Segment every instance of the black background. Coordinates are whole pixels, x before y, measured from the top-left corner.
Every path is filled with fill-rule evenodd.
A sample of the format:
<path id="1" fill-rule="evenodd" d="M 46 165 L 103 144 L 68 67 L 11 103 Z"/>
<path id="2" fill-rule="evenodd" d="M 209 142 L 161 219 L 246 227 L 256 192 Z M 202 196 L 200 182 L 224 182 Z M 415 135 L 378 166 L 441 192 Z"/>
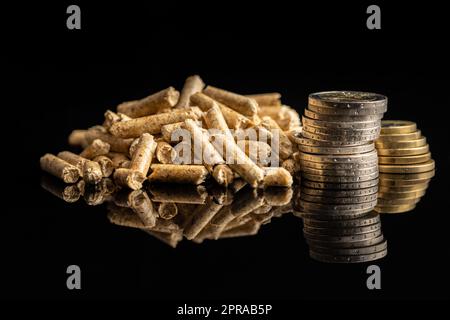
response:
<path id="1" fill-rule="evenodd" d="M 3 138 L 2 167 L 3 194 L 2 221 L 3 250 L 1 291 L 3 298 L 64 299 L 135 298 L 184 302 L 212 299 L 363 299 L 448 298 L 449 277 L 448 246 L 448 133 L 448 97 L 449 51 L 445 45 L 449 37 L 445 11 L 437 4 L 379 3 L 382 13 L 382 30 L 366 29 L 366 9 L 370 2 L 314 3 L 221 1 L 207 2 L 125 2 L 92 4 L 87 1 L 73 1 L 81 7 L 82 30 L 66 30 L 66 7 L 72 3 L 61 1 L 54 4 L 19 3 L 2 9 L 2 61 L 5 79 L 1 129 Z M 39 157 L 46 152 L 55 153 L 66 148 L 66 139 L 71 130 L 101 123 L 103 112 L 123 101 L 139 98 L 172 85 L 180 89 L 186 76 L 199 73 L 206 83 L 241 93 L 277 91 L 283 94 L 283 101 L 301 112 L 306 104 L 308 94 L 315 91 L 347 89 L 378 92 L 389 96 L 388 119 L 414 120 L 428 140 L 437 166 L 437 173 L 426 195 L 413 212 L 401 215 L 383 216 L 383 231 L 389 243 L 388 257 L 376 263 L 382 268 L 382 291 L 369 291 L 366 287 L 366 265 L 327 265 L 310 260 L 303 236 L 301 219 L 287 215 L 262 228 L 257 236 L 206 242 L 200 245 L 184 241 L 174 250 L 142 232 L 113 225 L 106 220 L 106 209 L 78 203 L 69 205 L 40 189 Z M 77 263 L 82 269 L 82 291 L 66 290 L 66 266 Z"/>

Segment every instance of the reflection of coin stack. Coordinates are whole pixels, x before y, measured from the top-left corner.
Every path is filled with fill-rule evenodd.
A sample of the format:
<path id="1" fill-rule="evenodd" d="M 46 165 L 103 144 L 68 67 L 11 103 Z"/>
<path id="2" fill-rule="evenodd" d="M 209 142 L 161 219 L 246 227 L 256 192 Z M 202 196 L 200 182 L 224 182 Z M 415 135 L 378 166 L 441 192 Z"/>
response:
<path id="1" fill-rule="evenodd" d="M 422 136 L 415 123 L 408 121 L 387 120 L 382 122 L 381 135 L 375 142 L 379 157 L 380 184 L 378 198 L 378 203 L 375 210 L 381 213 L 400 213 L 409 211 L 415 208 L 416 204 L 425 193 L 430 180 L 434 175 L 435 162 L 431 158 L 431 154 L 425 137 Z"/>
<path id="2" fill-rule="evenodd" d="M 308 107 L 302 119 L 304 132 L 296 139 L 299 151 L 297 158 L 301 166 L 301 177 L 302 183 L 301 194 L 296 203 L 296 209 L 304 219 L 304 235 L 310 247 L 311 258 L 326 262 L 361 262 L 374 260 L 384 257 L 387 252 L 387 246 L 382 234 L 379 217 L 372 211 L 377 202 L 378 172 L 377 153 L 373 142 L 380 134 L 380 121 L 387 108 L 387 98 L 381 95 L 361 92 L 324 92 L 310 95 Z"/>

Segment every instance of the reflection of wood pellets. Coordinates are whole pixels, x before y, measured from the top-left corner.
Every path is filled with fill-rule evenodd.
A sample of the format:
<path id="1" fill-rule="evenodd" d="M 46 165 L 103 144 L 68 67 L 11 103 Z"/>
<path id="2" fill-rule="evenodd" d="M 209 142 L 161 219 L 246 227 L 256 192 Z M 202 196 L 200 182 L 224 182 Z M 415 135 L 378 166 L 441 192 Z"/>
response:
<path id="1" fill-rule="evenodd" d="M 171 145 L 164 141 L 158 141 L 155 153 L 156 154 L 156 158 L 160 163 L 165 164 L 171 164 L 172 162 L 175 158 L 177 154 L 173 147 Z"/>
<path id="2" fill-rule="evenodd" d="M 264 198 L 262 194 L 253 189 L 249 188 L 245 188 L 240 191 L 236 196 L 236 200 L 232 203 L 231 207 L 231 211 L 235 218 L 241 218 L 255 210 L 264 204 Z"/>
<path id="3" fill-rule="evenodd" d="M 264 197 L 267 204 L 273 206 L 281 206 L 286 205 L 290 203 L 293 196 L 293 190 L 294 189 L 290 188 L 289 188 L 267 187 L 269 188 L 264 189 Z"/>
<path id="4" fill-rule="evenodd" d="M 254 99 L 258 104 L 260 107 L 263 106 L 280 106 L 281 104 L 281 94 L 276 92 L 272 92 L 274 93 L 266 93 L 256 94 L 246 95 L 246 97 Z"/>
<path id="5" fill-rule="evenodd" d="M 234 93 L 221 89 L 211 86 L 207 86 L 203 92 L 207 95 L 231 108 L 240 113 L 247 116 L 252 116 L 257 114 L 258 108 L 258 103 L 254 99 L 250 98 Z"/>
<path id="6" fill-rule="evenodd" d="M 226 187 L 230 185 L 233 182 L 234 178 L 234 174 L 230 167 L 228 165 L 224 164 L 219 164 L 213 167 L 212 173 L 210 170 L 212 176 L 218 184 Z M 205 165 L 206 169 L 207 168 L 209 166 Z"/>
<path id="7" fill-rule="evenodd" d="M 205 205 L 199 206 L 197 208 L 192 214 L 192 216 L 190 220 L 186 226 L 184 230 L 184 234 L 187 239 L 192 239 L 196 237 L 200 232 L 208 223 L 213 217 L 222 207 L 222 205 L 215 203 L 213 200 L 209 199 Z"/>
<path id="8" fill-rule="evenodd" d="M 88 205 L 94 206 L 99 205 L 103 203 L 109 199 L 112 193 L 115 189 L 115 186 L 111 179 L 106 178 L 101 180 L 98 184 L 85 185 L 83 197 L 85 201 Z"/>
<path id="9" fill-rule="evenodd" d="M 245 224 L 221 233 L 219 237 L 220 238 L 230 238 L 248 236 L 257 234 L 260 227 L 260 224 L 253 220 L 250 220 Z"/>
<path id="10" fill-rule="evenodd" d="M 130 193 L 129 198 L 129 203 L 132 210 L 138 215 L 142 222 L 145 227 L 152 227 L 156 225 L 156 221 L 157 215 L 153 207 L 153 205 L 146 192 L 142 190 L 135 190 Z"/>
<path id="11" fill-rule="evenodd" d="M 201 111 L 197 108 L 192 107 L 190 108 L 179 109 L 166 113 L 157 114 L 149 116 L 137 118 L 127 121 L 114 123 L 110 129 L 111 134 L 120 138 L 134 138 L 138 137 L 144 133 L 156 134 L 161 132 L 161 127 L 168 124 L 184 121 L 186 119 L 199 119 L 201 115 Z"/>
<path id="12" fill-rule="evenodd" d="M 142 230 L 145 232 L 149 234 L 159 240 L 165 243 L 173 248 L 176 248 L 177 244 L 182 240 L 182 233 L 180 232 L 169 232 L 171 233 L 162 232 L 151 230 Z"/>
<path id="13" fill-rule="evenodd" d="M 40 163 L 41 169 L 45 171 L 62 180 L 67 183 L 73 183 L 77 181 L 80 176 L 79 169 L 62 159 L 51 154 L 46 154 L 40 158 Z"/>
<path id="14" fill-rule="evenodd" d="M 152 201 L 157 202 L 171 202 L 179 204 L 181 203 L 190 204 L 204 204 L 208 194 L 204 186 L 196 186 L 169 184 L 154 184 L 149 186 L 149 190 L 152 196 Z"/>
<path id="15" fill-rule="evenodd" d="M 191 96 L 196 93 L 202 91 L 205 85 L 201 78 L 197 75 L 193 75 L 193 76 L 188 77 L 185 82 L 179 98 L 178 102 L 175 107 L 176 108 L 185 108 L 189 106 L 189 101 Z"/>
<path id="16" fill-rule="evenodd" d="M 187 165 L 165 164 L 152 164 L 151 167 L 151 173 L 148 178 L 150 182 L 176 183 L 197 185 L 203 183 L 208 176 L 208 172 L 206 168 L 202 165 Z"/>
<path id="17" fill-rule="evenodd" d="M 80 153 L 80 156 L 85 158 L 88 159 L 92 159 L 98 156 L 105 155 L 110 151 L 110 145 L 107 143 L 99 139 L 96 139 Z"/>
<path id="18" fill-rule="evenodd" d="M 67 151 L 63 151 L 58 153 L 58 157 L 64 160 L 77 167 L 80 173 L 80 174 L 87 183 L 94 184 L 98 183 L 103 177 L 103 173 L 99 163 L 84 158 L 71 152 Z"/>
<path id="19" fill-rule="evenodd" d="M 135 101 L 127 103 L 121 104 L 117 107 L 117 111 L 126 115 L 132 118 L 136 118 L 146 116 L 157 113 L 159 111 L 172 108 L 177 102 L 179 97 L 179 92 L 172 87 L 163 90 L 149 96 L 145 98 Z"/>
<path id="20" fill-rule="evenodd" d="M 81 192 L 77 184 L 68 185 L 57 179 L 53 177 L 49 176 L 43 176 L 41 179 L 41 186 L 47 191 L 51 193 L 57 197 L 67 202 L 72 203 L 77 201 L 81 197 Z"/>
<path id="21" fill-rule="evenodd" d="M 159 205 L 158 210 L 159 216 L 163 219 L 169 220 L 173 218 L 177 215 L 178 211 L 178 209 L 176 203 L 166 202 L 164 202 Z"/>
<path id="22" fill-rule="evenodd" d="M 292 185 L 293 181 L 291 174 L 285 169 L 281 167 L 265 167 L 264 169 L 263 167 L 264 173 L 264 179 L 263 183 L 264 187 L 275 186 L 285 187 L 289 187 Z"/>

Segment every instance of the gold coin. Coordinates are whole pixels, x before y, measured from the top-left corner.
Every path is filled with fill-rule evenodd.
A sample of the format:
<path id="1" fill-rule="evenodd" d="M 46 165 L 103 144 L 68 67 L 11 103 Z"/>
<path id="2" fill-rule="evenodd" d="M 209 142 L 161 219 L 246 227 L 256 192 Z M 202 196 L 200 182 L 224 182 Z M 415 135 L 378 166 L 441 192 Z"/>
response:
<path id="1" fill-rule="evenodd" d="M 382 213 L 391 214 L 408 212 L 412 210 L 416 207 L 416 204 L 409 204 L 405 205 L 400 205 L 380 206 L 376 206 L 374 210 L 377 212 Z"/>
<path id="2" fill-rule="evenodd" d="M 399 180 L 406 181 L 411 180 L 415 181 L 416 180 L 429 179 L 433 177 L 435 173 L 435 170 L 425 172 L 419 173 L 395 174 L 397 173 L 389 174 L 391 173 L 380 173 L 380 179 L 389 180 Z"/>
<path id="3" fill-rule="evenodd" d="M 412 148 L 396 149 L 379 149 L 377 150 L 379 155 L 384 156 L 404 156 L 421 155 L 429 152 L 429 148 L 428 143 L 427 145 L 419 147 Z"/>
<path id="4" fill-rule="evenodd" d="M 383 118 L 383 114 L 368 115 L 354 116 L 331 115 L 326 115 L 314 112 L 310 110 L 306 109 L 304 111 L 305 116 L 312 119 L 324 121 L 332 121 L 346 123 L 356 122 L 371 121 L 379 121 Z"/>
<path id="5" fill-rule="evenodd" d="M 410 121 L 398 120 L 382 120 L 381 125 L 381 132 L 384 134 L 394 134 L 411 133 L 416 131 L 417 127 L 416 123 Z"/>
<path id="6" fill-rule="evenodd" d="M 422 138 L 412 140 L 396 141 L 389 141 L 389 142 L 377 140 L 375 142 L 377 148 L 380 149 L 400 149 L 411 148 L 420 147 L 426 145 L 426 137 L 420 137 Z"/>
<path id="7" fill-rule="evenodd" d="M 412 164 L 416 164 L 426 162 L 430 160 L 431 158 L 431 153 L 429 152 L 421 155 L 407 156 L 378 156 L 379 164 L 403 165 Z"/>
<path id="8" fill-rule="evenodd" d="M 379 198 L 377 204 L 377 205 L 381 206 L 398 205 L 416 204 L 417 203 L 420 201 L 420 197 L 418 198 L 411 198 L 401 199 L 403 198 L 393 199 Z"/>
<path id="9" fill-rule="evenodd" d="M 419 198 L 426 194 L 426 189 L 422 190 L 405 192 L 379 192 L 378 195 L 379 198 L 388 199 L 410 199 Z"/>
<path id="10" fill-rule="evenodd" d="M 428 179 L 428 181 L 423 183 L 411 185 L 401 186 L 388 186 L 382 185 L 384 186 L 379 185 L 379 192 L 382 193 L 387 193 L 391 192 L 395 193 L 414 192 L 425 190 L 428 188 L 430 179 Z"/>
<path id="11" fill-rule="evenodd" d="M 350 121 L 346 122 L 340 121 L 327 121 L 311 119 L 305 116 L 302 116 L 302 122 L 304 126 L 309 126 L 321 128 L 345 129 L 363 129 L 377 127 L 381 127 L 381 120 L 367 121 Z"/>
<path id="12" fill-rule="evenodd" d="M 409 133 L 399 134 L 385 134 L 381 132 L 381 133 L 377 141 L 385 142 L 396 141 L 412 140 L 419 139 L 421 136 L 421 132 L 422 131 L 418 130 L 417 131 Z"/>
<path id="13" fill-rule="evenodd" d="M 435 164 L 434 160 L 429 160 L 429 161 L 422 163 L 417 164 L 401 165 L 386 165 L 380 164 L 379 167 L 379 171 L 382 173 L 420 173 L 430 171 L 434 169 L 435 169 Z"/>

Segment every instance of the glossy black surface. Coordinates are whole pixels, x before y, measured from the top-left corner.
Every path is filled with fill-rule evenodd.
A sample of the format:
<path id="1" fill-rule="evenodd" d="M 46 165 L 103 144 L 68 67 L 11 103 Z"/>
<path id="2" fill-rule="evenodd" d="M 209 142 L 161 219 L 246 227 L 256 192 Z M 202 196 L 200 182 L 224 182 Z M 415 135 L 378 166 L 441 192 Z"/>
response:
<path id="1" fill-rule="evenodd" d="M 369 32 L 365 27 L 365 6 L 310 4 L 294 8 L 287 5 L 231 8 L 218 9 L 201 7 L 189 10 L 174 3 L 133 7 L 115 5 L 94 7 L 86 5 L 85 24 L 80 34 L 70 33 L 65 29 L 65 4 L 36 6 L 25 12 L 16 7 L 8 20 L 7 51 L 2 54 L 7 78 L 1 130 L 3 138 L 2 167 L 2 224 L 3 248 L 1 270 L 3 277 L 1 289 L 2 296 L 12 298 L 146 298 L 150 299 L 245 298 L 335 299 L 350 298 L 448 298 L 448 183 L 449 179 L 448 124 L 448 99 L 445 77 L 448 72 L 448 52 L 442 41 L 447 33 L 438 8 L 384 6 L 383 29 L 379 32 Z M 44 153 L 66 149 L 66 137 L 72 129 L 87 127 L 101 122 L 104 110 L 126 100 L 141 97 L 171 85 L 180 88 L 186 76 L 199 73 L 207 83 L 243 93 L 280 91 L 284 102 L 302 112 L 310 92 L 345 89 L 370 91 L 388 95 L 389 103 L 385 119 L 404 119 L 416 122 L 428 140 L 437 169 L 425 196 L 411 213 L 382 216 L 382 230 L 389 243 L 388 256 L 376 262 L 382 269 L 382 291 L 369 291 L 366 287 L 366 264 L 347 265 L 323 264 L 310 259 L 303 236 L 301 219 L 287 214 L 265 226 L 254 236 L 196 243 L 181 241 L 176 250 L 141 231 L 114 225 L 108 221 L 106 208 L 87 206 L 82 201 L 69 205 L 42 189 L 38 159 Z M 66 266 L 78 263 L 83 273 L 83 290 L 76 292 L 66 290 Z"/>

